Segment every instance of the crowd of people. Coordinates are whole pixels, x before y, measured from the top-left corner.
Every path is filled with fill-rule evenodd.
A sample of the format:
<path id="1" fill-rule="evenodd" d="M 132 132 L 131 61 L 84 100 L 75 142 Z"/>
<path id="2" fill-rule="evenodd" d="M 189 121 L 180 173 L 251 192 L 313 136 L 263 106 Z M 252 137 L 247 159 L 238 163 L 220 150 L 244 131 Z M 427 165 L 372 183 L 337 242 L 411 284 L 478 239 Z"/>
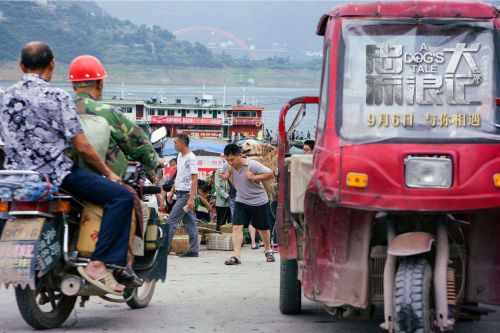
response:
<path id="1" fill-rule="evenodd" d="M 244 157 L 240 146 L 234 143 L 227 144 L 221 157 L 224 161 L 222 169 L 209 173 L 206 179 L 198 179 L 198 172 L 196 168 L 196 158 L 189 148 L 189 137 L 183 134 L 178 134 L 174 140 L 174 147 L 179 153 L 177 157 L 169 161 L 170 168 L 169 173 L 163 186 L 162 207 L 169 215 L 167 222 L 170 228 L 170 243 L 182 219 L 190 240 L 190 246 L 188 251 L 178 256 L 185 257 L 198 257 L 198 235 L 196 231 L 196 221 L 216 221 L 215 231 L 220 231 L 221 226 L 230 223 L 233 227 L 233 233 L 234 255 L 225 262 L 226 265 L 236 265 L 240 263 L 241 247 L 243 240 L 242 227 L 248 227 L 252 249 L 258 249 L 262 245 L 266 254 L 266 260 L 270 262 L 274 261 L 273 253 L 278 252 L 275 233 L 271 233 L 274 228 L 273 210 L 270 204 L 268 195 L 260 182 L 274 177 L 273 172 L 262 164 Z M 312 155 L 314 148 L 314 140 L 305 140 L 303 144 L 303 153 Z M 192 200 L 192 205 L 186 200 L 188 191 Z M 184 199 L 178 203 L 179 197 Z M 184 180 L 178 182 L 179 177 Z M 186 208 L 188 204 L 190 209 Z"/>
<path id="2" fill-rule="evenodd" d="M 233 143 L 227 145 L 221 158 L 225 160 L 223 168 L 209 174 L 206 179 L 197 179 L 197 171 L 193 153 L 189 151 L 189 137 L 179 133 L 174 140 L 174 146 L 179 153 L 177 157 L 171 160 L 169 174 L 162 188 L 164 201 L 162 208 L 167 210 L 168 215 L 167 224 L 169 225 L 170 243 L 181 221 L 188 232 L 190 243 L 189 250 L 178 256 L 185 257 L 199 257 L 198 238 L 194 221 L 216 221 L 216 228 L 218 232 L 223 224 L 231 223 L 233 228 L 234 255 L 225 261 L 225 265 L 236 265 L 241 263 L 241 245 L 243 241 L 243 227 L 248 227 L 250 231 L 252 249 L 259 249 L 256 230 L 262 241 L 267 262 L 274 262 L 274 254 L 277 250 L 277 245 L 271 243 L 271 231 L 274 224 L 268 196 L 263 187 L 257 184 L 262 180 L 271 178 L 275 176 L 270 169 L 255 161 L 251 161 L 243 157 L 240 146 Z M 193 199 L 192 212 L 185 208 L 188 190 Z M 177 179 L 182 179 L 189 184 L 183 184 Z M 192 185 L 196 183 L 196 191 Z M 178 200 L 184 198 L 183 202 Z M 272 245 L 276 245 L 273 250 Z"/>

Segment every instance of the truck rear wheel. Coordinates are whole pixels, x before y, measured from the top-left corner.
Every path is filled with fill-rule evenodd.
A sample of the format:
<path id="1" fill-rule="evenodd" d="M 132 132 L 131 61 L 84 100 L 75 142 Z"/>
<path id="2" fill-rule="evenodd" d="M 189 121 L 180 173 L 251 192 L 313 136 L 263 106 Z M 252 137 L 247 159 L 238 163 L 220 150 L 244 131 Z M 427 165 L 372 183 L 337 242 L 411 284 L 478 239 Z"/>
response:
<path id="1" fill-rule="evenodd" d="M 299 314 L 301 311 L 301 282 L 297 279 L 298 275 L 298 265 L 297 260 L 281 260 L 280 273 L 280 293 L 279 306 L 281 313 L 286 314 Z"/>
<path id="2" fill-rule="evenodd" d="M 432 270 L 430 265 L 426 259 L 403 259 L 398 268 L 395 280 L 394 305 L 394 314 L 395 332 L 400 333 L 430 333 L 434 332 L 433 328 L 430 296 L 432 276 Z"/>

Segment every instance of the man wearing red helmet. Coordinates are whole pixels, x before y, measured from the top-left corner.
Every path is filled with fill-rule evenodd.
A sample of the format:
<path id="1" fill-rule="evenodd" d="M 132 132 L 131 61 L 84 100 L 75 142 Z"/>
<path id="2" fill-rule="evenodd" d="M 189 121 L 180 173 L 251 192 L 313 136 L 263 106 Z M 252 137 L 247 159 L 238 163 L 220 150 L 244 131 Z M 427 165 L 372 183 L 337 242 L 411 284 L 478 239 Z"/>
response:
<path id="1" fill-rule="evenodd" d="M 97 58 L 90 55 L 82 55 L 74 59 L 70 65 L 68 77 L 76 94 L 75 103 L 81 118 L 87 115 L 97 116 L 104 118 L 110 133 L 108 142 L 102 144 L 107 144 L 107 150 L 105 154 L 105 163 L 116 174 L 123 178 L 127 170 L 129 160 L 138 161 L 150 171 L 152 178 L 157 177 L 152 171 L 163 162 L 154 149 L 148 137 L 140 127 L 124 116 L 122 112 L 115 108 L 99 101 L 103 90 L 103 79 L 107 76 L 101 63 Z M 134 196 L 134 204 L 137 220 L 136 235 L 142 238 L 143 232 L 143 218 L 140 200 L 134 189 L 124 184 Z M 140 280 L 132 270 L 128 269 L 122 272 L 130 278 L 140 284 Z M 132 267 L 133 254 L 129 251 L 128 268 Z"/>
<path id="2" fill-rule="evenodd" d="M 105 118 L 110 127 L 110 138 L 105 162 L 108 167 L 121 177 L 124 177 L 128 164 L 128 158 L 139 162 L 148 169 L 153 170 L 160 164 L 160 159 L 153 147 L 144 131 L 132 121 L 125 117 L 123 113 L 110 105 L 99 102 L 101 96 L 103 91 L 103 79 L 107 76 L 101 63 L 97 58 L 89 55 L 83 55 L 74 59 L 70 65 L 68 79 L 72 84 L 76 94 L 75 101 L 79 114 L 96 115 Z"/>

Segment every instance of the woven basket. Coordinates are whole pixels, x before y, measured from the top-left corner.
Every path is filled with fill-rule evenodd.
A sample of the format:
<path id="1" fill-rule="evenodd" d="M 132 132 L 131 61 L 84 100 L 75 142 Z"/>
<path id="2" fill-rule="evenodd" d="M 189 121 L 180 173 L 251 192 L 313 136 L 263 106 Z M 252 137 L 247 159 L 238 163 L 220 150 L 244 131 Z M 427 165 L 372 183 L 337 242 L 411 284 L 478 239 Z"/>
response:
<path id="1" fill-rule="evenodd" d="M 198 225 L 198 230 L 199 234 L 204 234 L 211 233 L 211 231 L 216 229 L 216 224 L 209 223 L 203 222 L 199 222 Z"/>
<path id="2" fill-rule="evenodd" d="M 206 235 L 207 241 L 207 249 L 210 250 L 215 250 L 232 251 L 234 248 L 233 244 L 232 235 L 227 233 L 221 234 L 211 233 L 213 234 L 208 234 Z"/>
<path id="3" fill-rule="evenodd" d="M 179 226 L 176 231 L 175 235 L 187 235 L 187 231 L 183 226 Z"/>
<path id="4" fill-rule="evenodd" d="M 172 241 L 170 250 L 176 253 L 177 254 L 187 252 L 189 248 L 189 236 L 185 235 L 175 235 Z"/>
<path id="5" fill-rule="evenodd" d="M 199 228 L 198 232 L 201 234 L 207 233 L 205 232 L 207 231 L 203 228 L 208 228 L 208 224 L 205 222 L 200 222 L 198 223 L 197 224 L 198 228 Z"/>
<path id="6" fill-rule="evenodd" d="M 220 229 L 221 232 L 224 233 L 232 234 L 232 230 L 233 230 L 232 224 L 224 224 L 226 225 L 222 225 Z"/>
<path id="7" fill-rule="evenodd" d="M 216 228 L 216 223 L 207 223 L 207 228 L 213 230 L 217 229 Z"/>
<path id="8" fill-rule="evenodd" d="M 169 253 L 173 251 L 177 254 L 183 253 L 188 251 L 189 249 L 189 236 L 187 235 L 175 235 L 172 241 L 171 248 L 170 246 Z M 201 235 L 198 235 L 198 242 L 200 246 L 202 238 Z"/>

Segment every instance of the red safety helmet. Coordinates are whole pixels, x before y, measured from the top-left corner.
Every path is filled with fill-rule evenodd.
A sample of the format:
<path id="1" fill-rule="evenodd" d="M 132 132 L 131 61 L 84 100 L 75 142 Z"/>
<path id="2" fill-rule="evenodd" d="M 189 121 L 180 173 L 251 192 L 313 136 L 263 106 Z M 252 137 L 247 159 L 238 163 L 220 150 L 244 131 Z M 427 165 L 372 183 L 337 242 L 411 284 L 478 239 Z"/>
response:
<path id="1" fill-rule="evenodd" d="M 104 79 L 107 75 L 102 64 L 96 57 L 89 55 L 83 55 L 75 58 L 71 63 L 69 68 L 68 81 L 72 82 L 85 81 L 99 80 Z"/>

